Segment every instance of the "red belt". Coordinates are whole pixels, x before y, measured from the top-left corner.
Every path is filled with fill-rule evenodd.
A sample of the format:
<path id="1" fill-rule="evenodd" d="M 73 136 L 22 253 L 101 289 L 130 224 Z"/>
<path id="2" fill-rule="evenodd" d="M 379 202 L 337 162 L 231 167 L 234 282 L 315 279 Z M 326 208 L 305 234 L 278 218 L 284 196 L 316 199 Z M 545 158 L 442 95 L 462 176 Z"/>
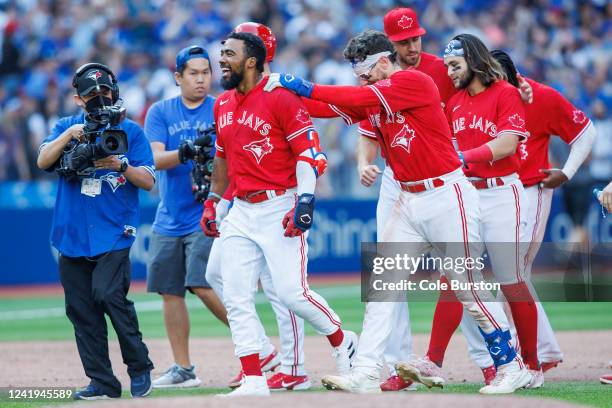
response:
<path id="1" fill-rule="evenodd" d="M 238 199 L 251 203 L 260 203 L 265 201 L 271 198 L 275 198 L 269 196 L 269 192 L 274 192 L 275 196 L 280 196 L 286 193 L 286 190 L 261 190 L 257 191 L 248 193 L 243 196 L 237 196 Z"/>
<path id="2" fill-rule="evenodd" d="M 431 180 L 431 185 L 432 187 L 428 187 L 428 185 L 425 181 L 411 184 L 404 183 L 400 183 L 401 189 L 404 191 L 414 193 L 418 193 L 433 189 L 434 188 L 440 187 L 444 185 L 444 180 L 438 178 Z"/>
<path id="3" fill-rule="evenodd" d="M 502 178 L 497 177 L 497 178 L 490 179 L 470 180 L 470 181 L 476 189 L 487 189 L 502 186 L 505 184 Z M 495 180 L 495 185 L 490 185 L 488 181 L 490 180 Z"/>

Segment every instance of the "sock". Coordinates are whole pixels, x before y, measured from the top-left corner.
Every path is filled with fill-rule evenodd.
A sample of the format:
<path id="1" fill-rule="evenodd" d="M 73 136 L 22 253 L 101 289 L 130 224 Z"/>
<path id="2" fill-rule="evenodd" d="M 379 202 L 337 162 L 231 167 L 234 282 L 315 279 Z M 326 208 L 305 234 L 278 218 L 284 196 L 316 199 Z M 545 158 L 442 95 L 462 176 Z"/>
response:
<path id="1" fill-rule="evenodd" d="M 259 356 L 258 352 L 253 354 L 241 357 L 240 358 L 241 363 L 243 372 L 245 376 L 262 376 L 262 373 L 259 361 Z"/>
<path id="2" fill-rule="evenodd" d="M 433 319 L 429 346 L 426 356 L 441 368 L 444 358 L 445 352 L 452 336 L 459 325 L 463 314 L 463 305 L 457 298 L 452 290 L 448 289 L 440 292 Z M 445 277 L 441 277 L 439 282 L 444 282 L 451 286 Z"/>
<path id="3" fill-rule="evenodd" d="M 537 307 L 525 282 L 515 283 L 517 284 L 502 285 L 502 290 L 510 306 L 512 316 L 520 345 L 521 355 L 526 365 L 531 369 L 535 370 L 539 369 L 539 363 L 537 353 Z"/>
<path id="4" fill-rule="evenodd" d="M 338 329 L 337 331 L 327 336 L 328 340 L 330 343 L 332 347 L 339 347 L 344 339 L 344 335 L 341 329 Z"/>

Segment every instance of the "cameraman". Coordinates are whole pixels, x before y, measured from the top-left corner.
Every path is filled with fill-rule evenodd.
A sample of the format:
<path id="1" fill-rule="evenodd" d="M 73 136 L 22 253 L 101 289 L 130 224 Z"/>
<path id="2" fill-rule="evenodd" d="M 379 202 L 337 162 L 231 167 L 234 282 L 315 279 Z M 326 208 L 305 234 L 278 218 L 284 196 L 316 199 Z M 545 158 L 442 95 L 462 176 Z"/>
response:
<path id="1" fill-rule="evenodd" d="M 60 278 L 65 294 L 66 313 L 74 328 L 78 351 L 86 374 L 92 380 L 87 387 L 75 393 L 75 399 L 89 399 L 118 398 L 121 394 L 121 385 L 113 373 L 109 356 L 105 314 L 109 316 L 118 338 L 122 355 L 131 379 L 131 393 L 133 397 L 143 397 L 149 394 L 152 386 L 150 372 L 154 367 L 148 356 L 148 350 L 142 339 L 134 306 L 126 297 L 129 289 L 131 268 L 129 254 L 139 220 L 138 188 L 151 190 L 155 181 L 153 159 L 149 144 L 141 128 L 131 120 L 125 120 L 117 126 L 127 134 L 128 152 L 120 157 L 112 156 L 89 162 L 87 170 L 69 176 L 60 173 L 50 241 L 59 252 L 59 268 Z M 59 119 L 51 133 L 40 146 L 37 164 L 39 168 L 49 171 L 58 169 L 67 144 L 74 139 L 84 142 L 88 138 L 83 132 L 85 122 L 92 128 L 91 114 L 106 111 L 118 100 L 119 92 L 114 73 L 103 64 L 86 64 L 77 70 L 73 79 L 73 87 L 77 90 L 73 101 L 86 112 Z"/>
<path id="2" fill-rule="evenodd" d="M 198 130 L 210 127 L 213 123 L 213 107 L 215 99 L 208 95 L 211 84 L 211 68 L 209 55 L 202 46 L 191 46 L 181 50 L 176 57 L 175 81 L 180 88 L 180 96 L 156 102 L 147 113 L 145 121 L 145 132 L 151 144 L 159 179 L 160 200 L 152 230 L 149 249 L 148 282 L 148 292 L 158 292 L 163 297 L 163 317 L 173 355 L 174 363 L 165 373 L 153 382 L 153 387 L 198 387 L 201 383 L 190 360 L 188 343 L 190 326 L 184 297 L 187 289 L 197 295 L 219 320 L 227 324 L 226 312 L 222 303 L 212 290 L 205 278 L 206 267 L 213 239 L 205 236 L 200 229 L 199 222 L 203 211 L 201 203 L 193 195 L 191 172 L 194 166 L 193 161 L 196 157 L 198 138 Z"/>

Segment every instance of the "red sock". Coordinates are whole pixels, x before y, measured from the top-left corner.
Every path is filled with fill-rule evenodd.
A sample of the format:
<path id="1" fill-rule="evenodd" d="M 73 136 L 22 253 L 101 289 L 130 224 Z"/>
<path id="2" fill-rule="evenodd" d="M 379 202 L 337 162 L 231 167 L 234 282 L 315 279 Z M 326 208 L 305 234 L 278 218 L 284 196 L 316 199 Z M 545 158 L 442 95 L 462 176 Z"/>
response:
<path id="1" fill-rule="evenodd" d="M 262 376 L 262 373 L 259 360 L 259 354 L 255 353 L 247 356 L 240 357 L 240 361 L 242 366 L 243 373 L 247 376 Z"/>
<path id="2" fill-rule="evenodd" d="M 502 285 L 502 290 L 509 304 L 520 344 L 522 357 L 527 366 L 531 369 L 538 369 L 539 363 L 537 353 L 537 308 L 532 296 L 526 283 L 522 282 L 516 284 L 506 285 Z"/>
<path id="3" fill-rule="evenodd" d="M 448 289 L 440 292 L 440 294 L 434 314 L 430 339 L 429 348 L 426 355 L 433 362 L 441 367 L 447 347 L 453 334 L 461 322 L 463 311 L 463 305 L 456 297 L 452 290 Z M 445 277 L 441 277 L 440 281 L 446 283 L 450 286 L 449 282 Z"/>
<path id="4" fill-rule="evenodd" d="M 344 338 L 343 330 L 339 329 L 337 331 L 327 336 L 328 340 L 330 343 L 332 347 L 336 347 L 340 346 Z"/>

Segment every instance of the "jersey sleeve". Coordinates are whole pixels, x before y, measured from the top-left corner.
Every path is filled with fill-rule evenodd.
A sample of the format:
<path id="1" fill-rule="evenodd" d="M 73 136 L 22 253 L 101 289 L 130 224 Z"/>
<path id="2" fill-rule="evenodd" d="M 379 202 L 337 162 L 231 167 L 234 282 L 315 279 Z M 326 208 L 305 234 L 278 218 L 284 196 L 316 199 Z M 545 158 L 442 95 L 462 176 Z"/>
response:
<path id="1" fill-rule="evenodd" d="M 127 155 L 130 165 L 134 167 L 141 167 L 151 174 L 151 175 L 155 180 L 155 169 L 153 155 L 149 142 L 142 129 L 136 123 L 132 123 L 130 127 L 126 131 L 131 135 Z"/>
<path id="2" fill-rule="evenodd" d="M 220 131 L 219 126 L 220 121 L 218 116 L 219 102 L 221 98 L 216 98 L 213 108 L 213 114 L 215 126 L 215 131 L 216 135 L 215 140 L 215 156 L 221 158 L 225 159 L 225 148 L 222 135 Z"/>
<path id="3" fill-rule="evenodd" d="M 366 137 L 370 139 L 377 140 L 376 134 L 372 125 L 369 120 L 363 120 L 359 122 L 358 131 L 358 132 L 361 136 Z"/>
<path id="4" fill-rule="evenodd" d="M 511 85 L 504 88 L 499 94 L 497 104 L 497 119 L 496 123 L 497 135 L 504 133 L 516 134 L 520 140 L 524 140 L 526 137 L 525 119 L 526 117 L 523 104 L 518 90 Z"/>
<path id="5" fill-rule="evenodd" d="M 549 133 L 557 135 L 568 144 L 571 144 L 579 138 L 590 122 L 586 114 L 577 108 L 557 91 L 553 89 L 550 89 L 547 96 L 547 100 L 549 104 L 548 112 L 550 113 L 549 128 Z"/>
<path id="6" fill-rule="evenodd" d="M 437 106 L 440 106 L 440 98 L 438 89 L 430 76 L 415 70 L 399 71 L 387 79 L 379 81 L 374 84 L 368 86 L 375 94 L 385 110 L 388 116 L 393 116 L 394 112 L 414 108 L 431 104 L 433 102 L 437 101 Z"/>
<path id="7" fill-rule="evenodd" d="M 144 131 L 146 136 L 150 142 L 158 142 L 168 146 L 168 132 L 166 124 L 162 114 L 160 103 L 155 103 L 148 111 L 145 118 L 145 126 Z"/>
<path id="8" fill-rule="evenodd" d="M 308 136 L 308 132 L 315 130 L 309 113 L 303 101 L 297 96 L 286 90 L 276 91 L 276 98 L 274 99 L 275 107 L 274 112 L 276 112 L 280 126 L 291 149 L 296 156 L 311 147 L 311 141 Z"/>

